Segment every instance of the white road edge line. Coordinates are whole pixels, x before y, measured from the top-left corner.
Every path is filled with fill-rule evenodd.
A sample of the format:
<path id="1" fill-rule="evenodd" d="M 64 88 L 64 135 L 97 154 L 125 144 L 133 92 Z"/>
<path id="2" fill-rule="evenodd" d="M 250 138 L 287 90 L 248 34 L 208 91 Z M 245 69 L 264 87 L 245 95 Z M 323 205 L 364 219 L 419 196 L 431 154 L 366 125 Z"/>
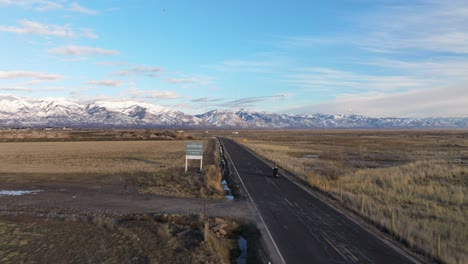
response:
<path id="1" fill-rule="evenodd" d="M 228 157 L 231 162 L 232 165 L 246 192 L 253 205 L 263 224 L 274 246 L 277 251 L 278 254 L 281 259 L 282 263 L 286 264 L 286 263 L 280 251 L 271 234 L 264 220 L 254 202 L 250 194 L 244 184 L 237 170 L 235 165 L 227 151 L 226 148 L 224 148 L 224 152 Z"/>
<path id="2" fill-rule="evenodd" d="M 296 180 L 291 178 L 285 174 L 282 174 L 286 180 L 287 179 L 317 199 L 321 201 L 326 204 L 337 212 L 356 224 L 383 243 L 385 244 L 412 262 L 416 264 L 421 264 L 421 262 L 414 257 L 397 246 L 390 241 L 375 234 L 356 220 L 349 216 L 343 211 L 337 208 L 336 208 L 327 201 L 319 197 L 296 181 Z M 262 158 L 257 155 L 249 149 L 235 142 L 240 146 L 263 162 L 268 165 L 269 162 Z"/>

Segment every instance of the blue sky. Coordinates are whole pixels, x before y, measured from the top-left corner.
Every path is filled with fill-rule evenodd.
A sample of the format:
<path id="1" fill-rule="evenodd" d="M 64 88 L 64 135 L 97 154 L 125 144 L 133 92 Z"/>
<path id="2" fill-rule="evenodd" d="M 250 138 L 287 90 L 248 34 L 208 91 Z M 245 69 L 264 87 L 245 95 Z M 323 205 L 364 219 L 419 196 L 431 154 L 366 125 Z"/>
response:
<path id="1" fill-rule="evenodd" d="M 0 0 L 0 94 L 9 94 L 29 98 L 62 97 L 78 101 L 109 100 L 128 100 L 149 102 L 193 114 L 215 109 L 244 109 L 258 111 L 304 114 L 319 112 L 341 114 L 355 113 L 371 116 L 427 117 L 432 116 L 468 116 L 468 2 L 423 0 L 407 1 L 373 0 L 321 1 L 218 1 L 184 1 L 180 0 L 130 1 L 108 0 L 93 1 L 43 0 Z"/>

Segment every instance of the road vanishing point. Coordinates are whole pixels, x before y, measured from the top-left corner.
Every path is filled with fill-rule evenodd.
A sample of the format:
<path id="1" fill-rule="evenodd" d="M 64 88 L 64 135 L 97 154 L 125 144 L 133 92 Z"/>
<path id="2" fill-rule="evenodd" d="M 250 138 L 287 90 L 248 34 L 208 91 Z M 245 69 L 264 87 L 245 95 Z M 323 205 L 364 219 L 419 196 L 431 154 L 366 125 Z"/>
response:
<path id="1" fill-rule="evenodd" d="M 272 178 L 272 169 L 269 165 L 235 142 L 224 138 L 219 138 L 232 166 L 234 174 L 238 175 L 252 203 L 252 207 L 257 213 L 264 230 L 260 230 L 264 241 L 268 240 L 266 247 L 272 264 L 281 263 L 295 264 L 300 263 L 377 263 L 381 264 L 410 263 L 417 263 L 419 262 L 387 241 L 371 233 L 356 222 L 343 214 L 282 175 L 278 178 Z"/>

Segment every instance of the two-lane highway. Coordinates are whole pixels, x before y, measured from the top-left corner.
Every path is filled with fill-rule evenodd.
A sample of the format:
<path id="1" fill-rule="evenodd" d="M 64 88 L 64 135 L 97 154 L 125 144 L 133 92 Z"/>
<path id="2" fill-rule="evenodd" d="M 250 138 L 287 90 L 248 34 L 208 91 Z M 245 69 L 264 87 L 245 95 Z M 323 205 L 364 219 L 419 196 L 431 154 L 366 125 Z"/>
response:
<path id="1" fill-rule="evenodd" d="M 351 220 L 289 180 L 284 177 L 272 178 L 272 168 L 238 144 L 228 139 L 220 139 L 229 158 L 234 168 L 234 173 L 239 176 L 263 223 L 266 227 L 266 235 L 271 237 L 279 256 L 277 262 L 294 263 L 414 263 L 414 260 L 370 233 L 355 222 Z"/>

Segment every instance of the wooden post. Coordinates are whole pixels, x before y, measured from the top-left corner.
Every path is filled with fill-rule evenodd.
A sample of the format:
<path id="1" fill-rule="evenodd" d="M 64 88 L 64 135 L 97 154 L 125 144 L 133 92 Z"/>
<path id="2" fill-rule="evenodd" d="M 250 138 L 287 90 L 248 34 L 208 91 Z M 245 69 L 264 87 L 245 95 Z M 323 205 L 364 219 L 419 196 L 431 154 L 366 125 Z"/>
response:
<path id="1" fill-rule="evenodd" d="M 209 227 L 208 222 L 209 221 L 205 220 L 204 227 L 204 241 L 207 241 L 208 239 L 209 231 Z"/>

